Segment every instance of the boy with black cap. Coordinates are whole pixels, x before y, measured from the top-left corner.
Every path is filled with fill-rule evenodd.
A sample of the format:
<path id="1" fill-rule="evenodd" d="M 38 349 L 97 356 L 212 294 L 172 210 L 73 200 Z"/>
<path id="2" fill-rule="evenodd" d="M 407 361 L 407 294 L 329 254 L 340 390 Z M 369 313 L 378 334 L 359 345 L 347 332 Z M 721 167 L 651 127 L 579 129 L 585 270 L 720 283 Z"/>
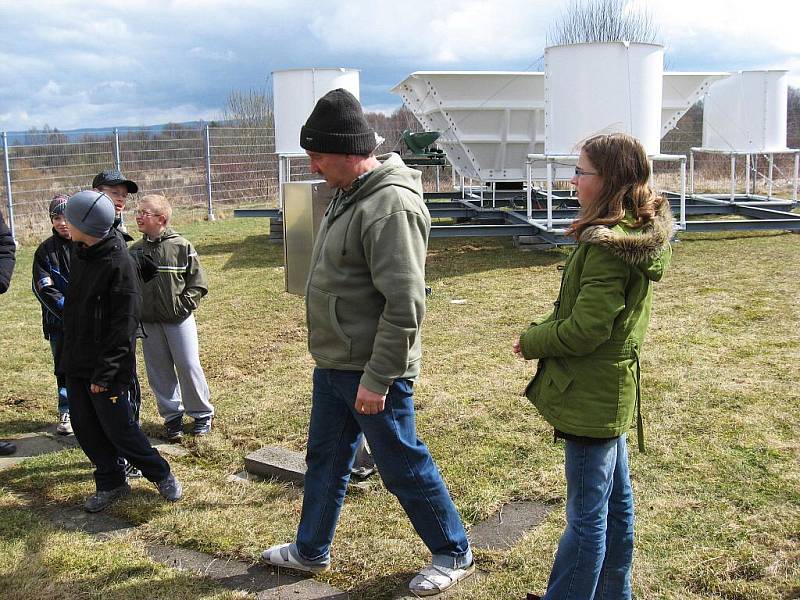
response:
<path id="1" fill-rule="evenodd" d="M 52 225 L 52 235 L 40 244 L 35 253 L 32 272 L 32 291 L 41 304 L 43 332 L 45 339 L 49 341 L 56 369 L 61 355 L 63 336 L 63 314 L 64 298 L 69 280 L 71 243 L 71 238 L 64 213 L 69 196 L 65 194 L 57 194 L 52 200 L 49 206 L 49 214 Z M 57 375 L 58 404 L 59 420 L 56 431 L 62 435 L 68 435 L 72 433 L 65 379 L 63 375 Z"/>
<path id="2" fill-rule="evenodd" d="M 123 221 L 123 212 L 126 205 L 128 194 L 138 193 L 138 185 L 133 181 L 128 179 L 117 169 L 109 169 L 101 172 L 95 176 L 92 182 L 93 189 L 105 193 L 114 204 L 115 212 L 113 227 L 125 243 L 131 242 L 134 238 L 128 233 Z M 132 405 L 135 417 L 138 422 L 141 403 L 141 389 L 136 370 L 134 365 L 131 379 L 129 399 Z M 146 257 L 141 255 L 135 259 L 137 268 L 143 281 L 149 281 L 157 272 L 156 266 Z M 141 477 L 140 472 L 122 459 L 128 477 Z"/>
<path id="3" fill-rule="evenodd" d="M 15 259 L 16 243 L 13 235 L 10 229 L 6 224 L 0 212 L 0 294 L 5 293 L 9 286 L 15 264 Z M 13 454 L 16 450 L 16 445 L 11 442 L 0 441 L 0 455 L 6 455 Z"/>
<path id="4" fill-rule="evenodd" d="M 93 178 L 92 185 L 93 189 L 104 193 L 110 198 L 114 205 L 115 209 L 115 219 L 113 225 L 114 228 L 120 231 L 126 242 L 133 241 L 133 237 L 129 235 L 123 221 L 123 215 L 128 195 L 138 193 L 138 185 L 134 182 L 128 179 L 117 169 L 104 170 Z"/>
<path id="5" fill-rule="evenodd" d="M 130 492 L 120 457 L 125 458 L 156 486 L 161 496 L 170 501 L 176 501 L 181 497 L 182 487 L 171 472 L 169 465 L 151 445 L 136 421 L 128 398 L 135 362 L 135 335 L 140 316 L 141 300 L 135 264 L 122 239 L 112 230 L 115 214 L 114 205 L 105 193 L 84 190 L 68 198 L 65 213 L 74 246 L 71 258 L 71 274 L 63 311 L 64 340 L 59 372 L 65 375 L 74 432 L 83 450 L 96 467 L 94 474 L 97 491 L 85 502 L 85 511 L 96 512 L 105 509 L 111 502 Z"/>

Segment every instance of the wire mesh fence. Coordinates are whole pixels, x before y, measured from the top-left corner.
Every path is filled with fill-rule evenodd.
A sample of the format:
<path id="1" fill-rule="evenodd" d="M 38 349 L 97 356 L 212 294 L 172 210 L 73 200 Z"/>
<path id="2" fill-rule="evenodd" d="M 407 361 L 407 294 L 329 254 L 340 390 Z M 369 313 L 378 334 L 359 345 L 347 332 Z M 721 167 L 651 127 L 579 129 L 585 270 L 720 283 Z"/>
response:
<path id="1" fill-rule="evenodd" d="M 172 125 L 156 128 L 133 128 L 79 132 L 39 131 L 3 135 L 0 158 L 5 171 L 0 186 L 3 209 L 18 237 L 39 236 L 49 230 L 50 224 L 46 208 L 56 193 L 71 193 L 90 188 L 93 177 L 102 170 L 116 167 L 140 186 L 139 194 L 158 193 L 168 196 L 178 217 L 194 220 L 214 215 L 229 208 L 250 206 L 277 207 L 280 177 L 285 181 L 317 179 L 305 157 L 290 157 L 283 166 L 275 151 L 274 128 L 270 127 L 240 127 L 214 124 Z M 776 154 L 771 169 L 767 155 L 754 154 L 749 161 L 751 192 L 765 195 L 770 188 L 776 196 L 790 193 L 794 174 L 793 155 Z M 729 156 L 717 154 L 697 154 L 695 158 L 695 191 L 700 192 L 727 192 L 730 188 L 731 161 Z M 661 153 L 688 155 L 690 148 L 702 146 L 702 104 L 691 108 L 662 140 Z M 390 116 L 369 112 L 366 117 L 385 140 L 378 152 L 405 151 L 402 135 L 404 130 L 420 131 L 421 127 L 408 110 L 403 109 Z M 425 191 L 452 190 L 460 180 L 449 166 L 442 168 L 421 168 Z M 790 148 L 800 147 L 800 94 L 792 93 L 789 99 L 787 141 Z M 661 190 L 677 190 L 680 184 L 676 165 L 672 163 L 655 163 L 655 187 Z M 736 157 L 734 185 L 743 190 L 748 175 L 745 157 Z M 137 198 L 135 194 L 127 209 L 131 211 Z"/>
<path id="2" fill-rule="evenodd" d="M 278 185 L 277 158 L 274 152 L 274 136 L 272 128 L 242 128 L 205 125 L 191 126 L 171 125 L 160 129 L 97 130 L 90 133 L 68 133 L 48 131 L 19 134 L 5 134 L 1 157 L 6 171 L 0 188 L 9 220 L 14 226 L 16 236 L 39 235 L 50 228 L 46 207 L 57 192 L 71 194 L 83 189 L 90 189 L 92 180 L 100 171 L 116 167 L 139 185 L 139 194 L 134 194 L 127 208 L 129 214 L 138 196 L 150 193 L 163 194 L 169 198 L 178 215 L 192 219 L 212 215 L 221 208 L 248 205 L 274 206 Z"/>

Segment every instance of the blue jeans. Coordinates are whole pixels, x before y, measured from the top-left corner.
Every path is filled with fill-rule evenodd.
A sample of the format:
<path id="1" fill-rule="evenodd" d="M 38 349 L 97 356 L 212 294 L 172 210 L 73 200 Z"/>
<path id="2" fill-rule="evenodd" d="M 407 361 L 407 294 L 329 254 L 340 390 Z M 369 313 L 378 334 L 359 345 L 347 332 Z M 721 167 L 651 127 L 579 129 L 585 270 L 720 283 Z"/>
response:
<path id="1" fill-rule="evenodd" d="M 359 414 L 353 409 L 362 372 L 315 368 L 313 378 L 313 393 L 306 460 L 307 466 L 302 512 L 296 542 L 298 553 L 307 561 L 327 560 L 362 431 L 365 435 L 380 475 L 388 490 L 397 497 L 415 529 L 432 554 L 434 564 L 454 568 L 468 566 L 472 561 L 472 554 L 463 524 L 427 447 L 417 438 L 413 400 L 413 383 L 405 379 L 396 379 L 388 391 L 384 410 L 374 415 Z"/>
<path id="2" fill-rule="evenodd" d="M 58 408 L 59 414 L 65 413 L 69 413 L 69 403 L 67 393 L 65 376 L 61 375 L 56 375 L 58 395 Z M 55 366 L 57 367 L 60 359 L 61 350 L 63 338 L 61 333 L 51 332 L 49 335 L 49 340 Z"/>
<path id="3" fill-rule="evenodd" d="M 566 439 L 565 452 L 565 467 L 567 486 L 567 524 L 559 544 L 544 600 L 631 600 L 630 575 L 633 555 L 634 517 L 633 495 L 630 482 L 626 441 L 627 434 L 619 437 L 602 444 L 586 444 Z"/>

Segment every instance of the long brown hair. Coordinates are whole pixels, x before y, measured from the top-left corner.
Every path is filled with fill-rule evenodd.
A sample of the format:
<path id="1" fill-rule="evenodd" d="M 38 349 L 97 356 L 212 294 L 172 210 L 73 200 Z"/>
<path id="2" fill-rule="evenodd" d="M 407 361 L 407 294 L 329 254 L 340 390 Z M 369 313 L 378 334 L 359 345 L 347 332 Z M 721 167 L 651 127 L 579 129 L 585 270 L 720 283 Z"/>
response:
<path id="1" fill-rule="evenodd" d="M 602 180 L 603 184 L 599 197 L 591 206 L 581 209 L 577 219 L 571 224 L 566 233 L 580 239 L 581 234 L 587 227 L 597 225 L 615 225 L 623 219 L 626 210 L 632 211 L 635 217 L 634 227 L 640 227 L 649 223 L 666 200 L 657 194 L 649 187 L 650 167 L 644 147 L 636 138 L 624 133 L 598 135 L 590 138 L 583 144 L 582 149 Z"/>

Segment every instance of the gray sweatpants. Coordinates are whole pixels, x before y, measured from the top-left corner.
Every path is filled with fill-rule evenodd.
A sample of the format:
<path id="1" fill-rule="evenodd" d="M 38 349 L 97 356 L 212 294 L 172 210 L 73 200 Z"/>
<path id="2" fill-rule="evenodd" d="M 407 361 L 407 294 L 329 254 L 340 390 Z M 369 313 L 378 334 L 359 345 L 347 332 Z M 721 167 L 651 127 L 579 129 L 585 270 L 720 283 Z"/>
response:
<path id="1" fill-rule="evenodd" d="M 184 411 L 192 418 L 202 418 L 214 415 L 214 408 L 210 401 L 210 393 L 202 367 L 200 363 L 198 338 L 195 318 L 193 314 L 178 323 L 142 323 L 146 336 L 142 341 L 142 345 L 148 379 L 157 401 L 157 407 L 160 415 L 166 421 L 183 415 Z"/>

